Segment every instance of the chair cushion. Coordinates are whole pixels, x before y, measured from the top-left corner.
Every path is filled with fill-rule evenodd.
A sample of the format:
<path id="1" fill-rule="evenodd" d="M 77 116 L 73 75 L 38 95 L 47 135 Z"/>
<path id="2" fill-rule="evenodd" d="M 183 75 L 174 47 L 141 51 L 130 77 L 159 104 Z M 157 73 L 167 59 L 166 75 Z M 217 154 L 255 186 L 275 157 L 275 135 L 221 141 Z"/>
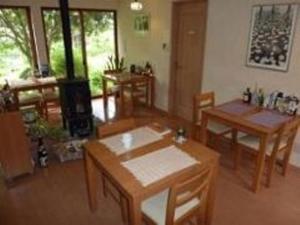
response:
<path id="1" fill-rule="evenodd" d="M 166 190 L 146 200 L 142 203 L 142 212 L 148 216 L 150 218 L 158 225 L 164 225 L 166 221 L 166 216 L 168 200 L 169 190 Z M 194 198 L 185 204 L 181 206 L 176 208 L 175 212 L 174 221 L 175 221 L 187 213 L 196 206 L 200 204 L 200 200 L 198 198 Z"/>
<path id="2" fill-rule="evenodd" d="M 56 89 L 55 91 L 47 91 L 43 93 L 43 100 L 45 101 L 49 101 L 58 100 L 59 98 L 59 93 Z"/>
<path id="3" fill-rule="evenodd" d="M 208 124 L 207 129 L 211 132 L 215 134 L 220 134 L 228 132 L 232 129 L 231 128 L 227 126 L 213 121 L 209 121 Z M 195 125 L 199 127 L 201 126 L 201 121 L 197 121 Z"/>
<path id="4" fill-rule="evenodd" d="M 251 135 L 247 135 L 238 139 L 238 143 L 256 151 L 259 151 L 260 139 L 257 137 Z M 266 153 L 269 157 L 272 153 L 273 149 L 275 142 L 276 141 L 271 141 L 267 146 Z M 285 147 L 287 144 L 287 139 L 283 139 L 281 142 L 279 147 L 280 149 Z"/>
<path id="5" fill-rule="evenodd" d="M 248 135 L 247 133 L 242 132 L 238 132 L 237 135 L 237 139 L 241 138 Z M 225 135 L 225 138 L 232 139 L 232 133 L 229 133 Z"/>
<path id="6" fill-rule="evenodd" d="M 213 121 L 209 121 L 207 129 L 211 132 L 216 134 L 220 134 L 230 131 L 230 127 L 227 126 L 220 123 L 215 122 Z"/>
<path id="7" fill-rule="evenodd" d="M 20 93 L 19 96 L 19 101 L 20 105 L 27 104 L 32 104 L 30 103 L 34 104 L 41 101 L 42 100 L 42 96 L 39 92 L 35 91 L 31 91 L 33 92 L 28 92 Z"/>

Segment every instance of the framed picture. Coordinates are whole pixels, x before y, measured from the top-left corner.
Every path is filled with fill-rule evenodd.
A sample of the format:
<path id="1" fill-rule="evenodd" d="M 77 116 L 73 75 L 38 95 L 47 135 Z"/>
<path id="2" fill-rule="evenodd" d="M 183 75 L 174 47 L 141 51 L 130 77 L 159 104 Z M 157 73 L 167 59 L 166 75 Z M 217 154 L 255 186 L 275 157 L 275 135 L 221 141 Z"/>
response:
<path id="1" fill-rule="evenodd" d="M 295 4 L 275 4 L 273 5 L 257 5 L 253 7 L 252 14 L 251 27 L 249 37 L 249 43 L 247 57 L 247 65 L 257 67 L 282 71 L 287 71 L 288 69 L 291 52 L 292 49 L 293 37 L 294 32 L 298 6 Z"/>
<path id="2" fill-rule="evenodd" d="M 140 14 L 136 14 L 134 17 L 134 31 L 138 33 L 145 33 L 149 31 L 150 29 L 150 18 L 148 14 L 144 14 L 142 13 Z"/>

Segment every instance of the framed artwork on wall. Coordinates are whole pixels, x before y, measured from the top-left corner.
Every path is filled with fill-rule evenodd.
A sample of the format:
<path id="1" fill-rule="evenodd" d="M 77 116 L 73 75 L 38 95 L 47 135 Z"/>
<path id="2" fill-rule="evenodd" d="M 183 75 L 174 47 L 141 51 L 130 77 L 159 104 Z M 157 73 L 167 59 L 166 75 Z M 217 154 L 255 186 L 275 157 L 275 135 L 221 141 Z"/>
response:
<path id="1" fill-rule="evenodd" d="M 148 32 L 150 29 L 150 16 L 147 14 L 143 13 L 139 13 L 134 16 L 134 31 L 137 33 L 143 34 Z"/>
<path id="2" fill-rule="evenodd" d="M 273 5 L 257 5 L 253 6 L 252 13 L 251 26 L 249 36 L 249 43 L 247 57 L 247 65 L 257 67 L 282 71 L 287 71 L 289 66 L 290 57 L 292 48 L 293 38 L 297 14 L 298 5 L 294 4 L 275 4 Z"/>

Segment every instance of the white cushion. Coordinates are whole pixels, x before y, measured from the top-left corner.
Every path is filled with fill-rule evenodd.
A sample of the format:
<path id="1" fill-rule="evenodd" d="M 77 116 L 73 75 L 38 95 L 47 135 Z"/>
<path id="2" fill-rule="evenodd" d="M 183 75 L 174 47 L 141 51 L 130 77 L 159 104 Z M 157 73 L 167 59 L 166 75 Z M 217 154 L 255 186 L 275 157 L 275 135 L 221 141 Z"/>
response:
<path id="1" fill-rule="evenodd" d="M 166 190 L 162 192 L 142 202 L 142 211 L 158 225 L 165 225 L 168 200 L 169 190 Z M 174 221 L 175 221 L 187 213 L 196 206 L 200 204 L 200 200 L 197 198 L 195 198 L 181 206 L 176 208 L 175 212 Z"/>
<path id="2" fill-rule="evenodd" d="M 215 122 L 211 121 L 209 121 L 208 124 L 207 129 L 211 132 L 217 134 L 221 134 L 225 132 L 228 132 L 230 129 L 231 128 L 227 126 L 220 123 Z"/>
<path id="3" fill-rule="evenodd" d="M 38 102 L 42 100 L 42 94 L 37 91 L 27 91 L 29 92 L 24 92 L 19 94 L 19 100 L 20 104 L 24 104 Z"/>
<path id="4" fill-rule="evenodd" d="M 258 137 L 250 135 L 246 135 L 238 139 L 238 143 L 250 148 L 256 151 L 259 151 L 260 140 Z M 275 142 L 276 141 L 271 141 L 267 146 L 266 153 L 269 157 L 272 153 L 273 149 Z M 282 140 L 279 147 L 280 149 L 285 147 L 287 144 L 287 139 L 283 139 L 285 140 Z"/>
<path id="5" fill-rule="evenodd" d="M 237 135 L 237 139 L 239 139 L 243 137 L 249 135 L 243 132 L 238 132 Z M 229 133 L 225 135 L 226 138 L 231 139 L 232 139 L 232 133 Z"/>

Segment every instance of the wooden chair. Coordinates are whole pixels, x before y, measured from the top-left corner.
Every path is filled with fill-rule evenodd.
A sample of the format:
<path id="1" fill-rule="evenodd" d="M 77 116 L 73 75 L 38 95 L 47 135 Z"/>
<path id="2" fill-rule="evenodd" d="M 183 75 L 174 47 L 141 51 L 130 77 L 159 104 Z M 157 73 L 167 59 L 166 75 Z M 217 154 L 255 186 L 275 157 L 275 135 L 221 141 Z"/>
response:
<path id="1" fill-rule="evenodd" d="M 48 120 L 49 116 L 49 107 L 53 106 L 54 107 L 58 107 L 60 105 L 59 92 L 54 88 L 49 88 L 51 89 L 47 89 L 43 90 L 42 96 L 43 98 L 42 104 L 43 112 L 44 117 L 45 115 L 46 120 Z"/>
<path id="2" fill-rule="evenodd" d="M 210 170 L 208 169 L 201 173 L 186 180 L 182 182 L 179 182 L 173 187 L 169 190 L 164 191 L 146 200 L 142 203 L 142 207 L 143 217 L 146 224 L 169 225 L 173 225 L 182 224 L 188 222 L 196 216 L 197 224 L 203 224 L 204 215 L 207 203 L 207 196 L 209 188 L 210 176 Z"/>
<path id="3" fill-rule="evenodd" d="M 131 90 L 131 97 L 133 104 L 138 104 L 143 103 L 145 105 L 149 104 L 148 103 L 148 99 L 149 85 L 148 81 L 143 81 L 145 82 L 139 82 L 132 85 Z"/>
<path id="4" fill-rule="evenodd" d="M 208 92 L 206 93 L 199 93 L 195 95 L 194 94 L 193 105 L 193 109 L 194 109 L 193 113 L 194 129 L 195 129 L 194 134 L 195 139 L 199 139 L 201 127 L 201 116 L 202 110 L 208 109 L 214 107 L 215 105 L 215 97 L 214 92 Z M 211 134 L 216 137 L 216 148 L 217 146 L 218 148 L 221 137 L 231 132 L 231 129 L 227 126 L 211 121 L 208 122 L 207 128 L 210 134 Z"/>
<path id="5" fill-rule="evenodd" d="M 32 92 L 23 93 L 19 93 L 19 95 L 18 108 L 22 110 L 22 109 L 30 107 L 31 108 L 35 108 L 36 111 L 41 115 L 43 114 L 42 105 L 42 95 L 40 92 L 36 91 L 32 91 Z"/>
<path id="6" fill-rule="evenodd" d="M 267 174 L 267 184 L 266 182 L 267 187 L 270 187 L 275 165 L 277 160 L 280 153 L 284 154 L 282 164 L 283 170 L 282 168 L 282 173 L 285 177 L 289 161 L 292 150 L 293 145 L 297 132 L 299 125 L 299 120 L 293 120 L 292 122 L 288 123 L 280 129 L 278 133 L 271 139 L 267 146 L 266 153 L 266 159 L 268 163 L 267 166 L 268 169 Z M 237 143 L 235 151 L 236 152 L 235 163 L 235 168 L 238 169 L 239 167 L 242 151 L 242 149 L 247 150 L 255 154 L 257 159 L 259 150 L 260 140 L 259 138 L 251 135 L 247 135 L 237 139 Z"/>
<path id="7" fill-rule="evenodd" d="M 128 119 L 122 119 L 115 122 L 111 122 L 98 127 L 97 128 L 97 136 L 98 138 L 102 138 L 120 133 L 125 132 L 132 129 L 136 127 L 136 123 L 135 119 L 131 118 L 126 118 Z M 102 174 L 103 193 L 106 198 L 108 194 L 120 205 L 121 210 L 122 218 L 124 222 L 128 222 L 128 213 L 127 211 L 128 207 L 127 199 L 123 197 L 121 193 L 117 188 L 109 179 L 105 174 Z"/>
<path id="8" fill-rule="evenodd" d="M 108 92 L 108 95 L 114 96 L 115 100 L 115 104 L 117 107 L 117 100 L 119 96 L 120 92 L 120 89 L 118 85 L 115 85 L 109 88 L 107 88 Z M 103 73 L 106 74 L 116 74 L 121 72 L 123 71 L 117 70 L 104 70 Z"/>

